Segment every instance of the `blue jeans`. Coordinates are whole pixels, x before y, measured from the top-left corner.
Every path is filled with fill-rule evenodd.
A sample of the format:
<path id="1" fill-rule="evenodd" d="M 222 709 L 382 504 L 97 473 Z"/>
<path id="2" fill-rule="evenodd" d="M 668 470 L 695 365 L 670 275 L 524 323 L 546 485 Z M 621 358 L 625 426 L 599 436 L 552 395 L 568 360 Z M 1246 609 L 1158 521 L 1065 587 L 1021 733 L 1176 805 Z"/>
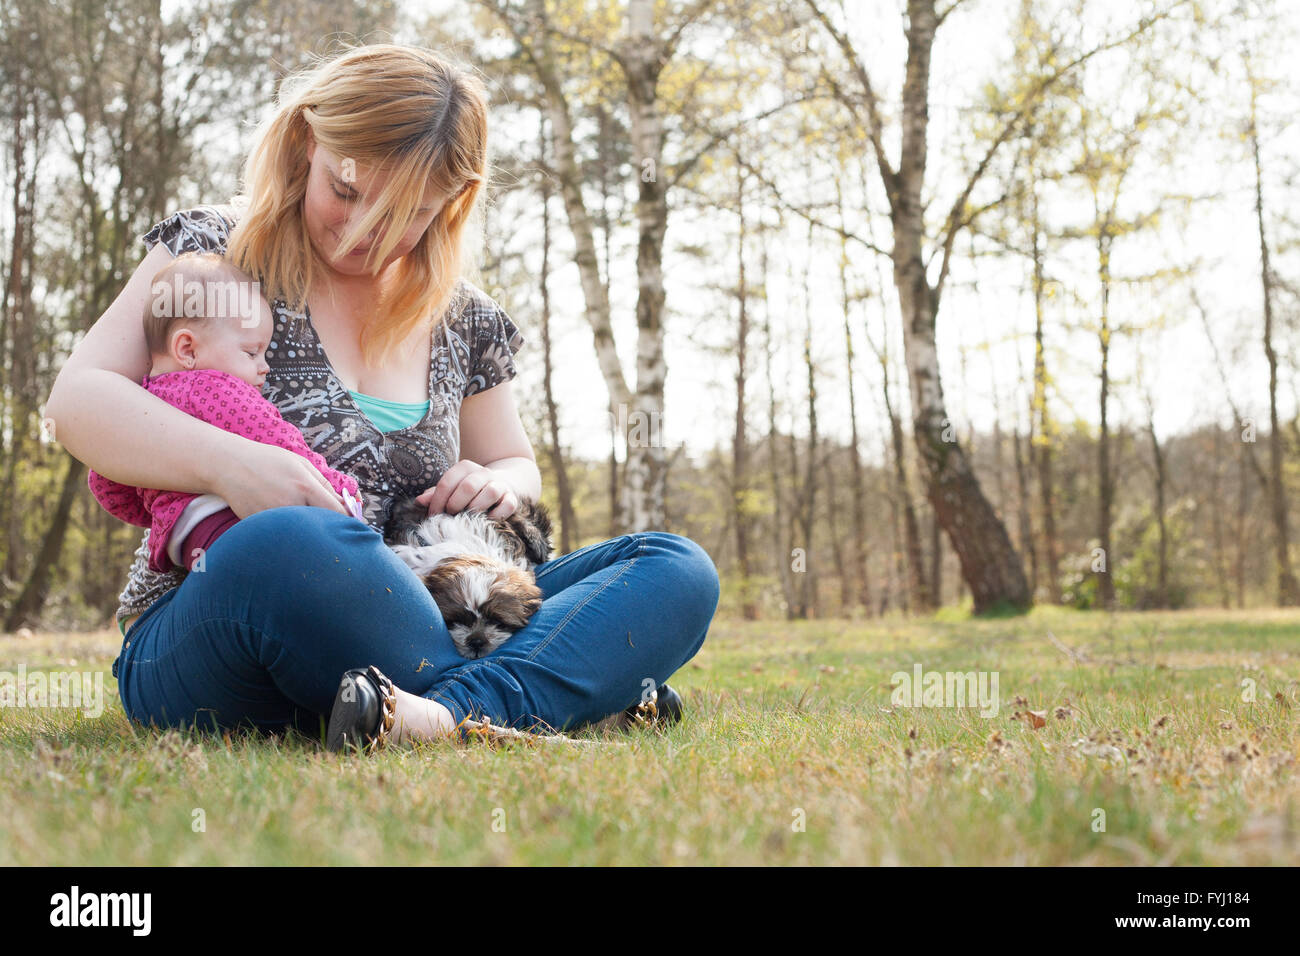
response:
<path id="1" fill-rule="evenodd" d="M 287 506 L 257 512 L 229 528 L 206 553 L 204 570 L 190 572 L 181 585 L 154 601 L 129 630 L 114 670 L 126 716 L 145 724 L 223 729 L 241 726 L 277 731 L 289 725 L 318 738 L 345 670 L 374 664 L 401 689 L 443 703 L 456 718 L 488 719 L 511 727 L 562 729 L 601 719 L 641 700 L 643 690 L 662 684 L 700 649 L 717 606 L 720 591 L 716 568 L 706 552 L 689 538 L 663 532 L 634 533 L 585 547 L 535 568 L 545 601 L 528 625 L 489 655 L 472 661 L 458 655 L 435 602 L 418 577 L 385 545 L 379 532 L 353 517 L 317 507 Z"/>

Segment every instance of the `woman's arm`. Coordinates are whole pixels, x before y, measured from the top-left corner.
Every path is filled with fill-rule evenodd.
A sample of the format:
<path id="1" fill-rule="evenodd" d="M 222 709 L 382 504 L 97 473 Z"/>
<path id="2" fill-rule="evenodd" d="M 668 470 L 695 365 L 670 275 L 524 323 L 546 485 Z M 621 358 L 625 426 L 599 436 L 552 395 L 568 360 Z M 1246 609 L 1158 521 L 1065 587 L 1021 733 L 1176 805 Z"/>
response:
<path id="1" fill-rule="evenodd" d="M 460 412 L 460 460 L 442 476 L 436 485 L 422 493 L 416 500 L 429 506 L 429 514 L 457 513 L 468 508 L 485 511 L 492 517 L 507 517 L 517 506 L 519 499 L 539 500 L 541 496 L 541 478 L 533 450 L 523 427 L 510 385 L 508 380 L 463 399 Z"/>
<path id="2" fill-rule="evenodd" d="M 521 420 L 512 389 L 511 381 L 507 380 L 493 387 L 462 399 L 459 420 L 460 442 L 460 458 L 476 462 L 502 475 L 519 497 L 539 500 L 541 493 L 541 479 L 534 452 Z"/>
<path id="3" fill-rule="evenodd" d="M 116 299 L 76 346 L 56 378 L 44 409 L 51 436 L 91 469 L 123 485 L 198 493 L 213 491 L 209 478 L 216 470 L 214 465 L 234 452 L 234 436 L 188 415 L 138 385 L 150 365 L 141 317 L 152 298 L 150 280 L 173 257 L 161 243 L 149 252 Z"/>
<path id="4" fill-rule="evenodd" d="M 240 517 L 280 504 L 312 504 L 347 513 L 322 475 L 301 456 L 250 440 L 197 419 L 168 404 L 139 385 L 150 364 L 141 318 L 152 299 L 152 277 L 173 257 L 161 243 L 150 251 L 112 304 L 77 345 L 58 374 L 45 406 L 46 429 L 68 452 L 101 475 L 127 486 L 221 495 Z"/>

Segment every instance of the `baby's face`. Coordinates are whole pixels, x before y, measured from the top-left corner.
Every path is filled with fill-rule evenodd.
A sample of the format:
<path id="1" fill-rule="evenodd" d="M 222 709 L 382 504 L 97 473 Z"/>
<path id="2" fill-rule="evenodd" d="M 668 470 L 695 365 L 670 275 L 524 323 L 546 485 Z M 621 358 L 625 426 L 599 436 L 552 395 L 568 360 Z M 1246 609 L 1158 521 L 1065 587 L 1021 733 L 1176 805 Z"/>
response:
<path id="1" fill-rule="evenodd" d="M 249 310 L 238 318 L 221 320 L 210 334 L 205 333 L 204 339 L 196 346 L 197 367 L 224 371 L 237 377 L 260 390 L 269 368 L 264 356 L 271 337 L 273 325 L 270 308 L 263 297 L 251 299 Z"/>

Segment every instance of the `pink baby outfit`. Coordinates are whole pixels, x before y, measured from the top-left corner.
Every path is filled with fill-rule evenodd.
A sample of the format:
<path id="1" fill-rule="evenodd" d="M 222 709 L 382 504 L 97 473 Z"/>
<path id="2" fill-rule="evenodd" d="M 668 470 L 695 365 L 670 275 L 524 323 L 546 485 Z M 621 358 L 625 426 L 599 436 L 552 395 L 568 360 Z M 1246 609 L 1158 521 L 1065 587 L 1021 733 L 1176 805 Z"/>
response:
<path id="1" fill-rule="evenodd" d="M 362 518 L 362 505 L 356 480 L 329 467 L 324 458 L 312 450 L 296 427 L 284 420 L 276 406 L 261 395 L 259 389 L 228 373 L 213 369 L 168 372 L 152 377 L 146 374 L 141 383 L 148 391 L 194 417 L 241 436 L 295 452 L 310 461 L 342 497 L 355 517 Z M 230 507 L 220 496 L 129 487 L 90 470 L 88 484 L 96 499 L 107 511 L 127 523 L 150 528 L 150 570 L 167 573 L 173 567 L 192 566 L 183 549 L 186 537 L 197 530 L 210 543 L 212 528 L 221 528 L 222 522 L 212 518 Z"/>

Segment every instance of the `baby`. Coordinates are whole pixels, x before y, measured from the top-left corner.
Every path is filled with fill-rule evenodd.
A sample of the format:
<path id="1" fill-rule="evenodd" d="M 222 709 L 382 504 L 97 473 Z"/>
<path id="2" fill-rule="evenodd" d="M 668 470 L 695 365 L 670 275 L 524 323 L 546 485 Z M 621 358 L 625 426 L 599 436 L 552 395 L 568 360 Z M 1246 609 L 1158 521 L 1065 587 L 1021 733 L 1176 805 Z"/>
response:
<path id="1" fill-rule="evenodd" d="M 219 255 L 187 252 L 156 273 L 151 288 L 153 298 L 142 319 L 154 374 L 143 376 L 142 386 L 168 403 L 226 431 L 293 451 L 310 461 L 327 480 L 353 516 L 363 518 L 358 485 L 354 479 L 329 467 L 322 457 L 310 449 L 302 435 L 260 392 L 268 369 L 264 356 L 274 326 L 271 308 L 252 279 Z M 220 496 L 128 487 L 91 471 L 88 486 L 101 505 L 120 520 L 151 529 L 149 567 L 158 573 L 182 566 L 191 571 L 210 545 L 239 519 Z"/>

